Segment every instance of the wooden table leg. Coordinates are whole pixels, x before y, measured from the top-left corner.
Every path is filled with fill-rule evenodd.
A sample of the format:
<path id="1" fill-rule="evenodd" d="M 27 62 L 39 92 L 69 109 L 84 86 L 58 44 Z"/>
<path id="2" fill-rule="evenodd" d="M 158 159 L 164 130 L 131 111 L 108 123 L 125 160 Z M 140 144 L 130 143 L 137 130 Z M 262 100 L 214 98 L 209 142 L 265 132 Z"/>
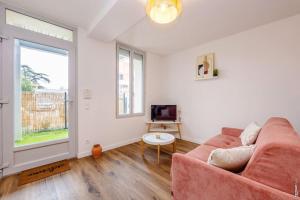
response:
<path id="1" fill-rule="evenodd" d="M 160 145 L 158 145 L 157 154 L 157 158 L 158 160 L 157 159 L 159 165 L 160 163 Z"/>
<path id="2" fill-rule="evenodd" d="M 178 134 L 179 132 L 180 139 L 182 139 L 181 135 L 180 124 L 177 124 Z"/>
<path id="3" fill-rule="evenodd" d="M 176 139 L 173 144 L 173 153 L 177 152 L 176 151 Z"/>

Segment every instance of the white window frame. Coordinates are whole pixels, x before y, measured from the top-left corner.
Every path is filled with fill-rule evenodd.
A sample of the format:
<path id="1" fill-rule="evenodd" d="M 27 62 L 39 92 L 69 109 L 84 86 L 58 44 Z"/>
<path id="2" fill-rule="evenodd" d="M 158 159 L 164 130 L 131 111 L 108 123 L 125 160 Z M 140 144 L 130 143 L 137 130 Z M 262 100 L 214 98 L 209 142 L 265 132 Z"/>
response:
<path id="1" fill-rule="evenodd" d="M 142 51 L 133 47 L 117 42 L 116 47 L 116 64 L 117 68 L 116 73 L 116 117 L 119 118 L 126 118 L 140 116 L 144 116 L 145 114 L 145 77 L 146 59 L 145 52 Z M 129 114 L 120 114 L 119 111 L 119 50 L 122 49 L 129 51 L 129 65 L 130 69 L 129 78 L 129 91 L 130 95 L 129 106 Z M 142 73 L 143 75 L 142 79 L 143 84 L 142 89 L 143 89 L 142 96 L 142 112 L 140 113 L 133 113 L 134 104 L 133 97 L 134 97 L 133 90 L 134 85 L 133 80 L 133 64 L 134 54 L 142 55 L 143 59 Z"/>

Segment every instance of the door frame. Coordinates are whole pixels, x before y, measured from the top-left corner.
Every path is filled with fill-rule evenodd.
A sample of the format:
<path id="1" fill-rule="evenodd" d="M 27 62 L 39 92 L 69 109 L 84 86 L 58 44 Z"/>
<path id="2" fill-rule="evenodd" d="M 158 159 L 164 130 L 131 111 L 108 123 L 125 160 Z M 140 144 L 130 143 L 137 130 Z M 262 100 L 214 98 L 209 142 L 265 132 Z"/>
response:
<path id="1" fill-rule="evenodd" d="M 8 163 L 9 167 L 3 170 L 4 175 L 8 175 L 34 167 L 65 159 L 74 158 L 77 154 L 77 115 L 78 111 L 77 100 L 77 41 L 77 30 L 74 28 L 65 26 L 28 13 L 4 4 L 0 2 L 0 14 L 1 18 L 0 27 L 0 34 L 1 32 L 9 39 L 2 42 L 3 54 L 3 74 L 5 74 L 3 82 L 3 96 L 10 100 L 11 103 L 5 106 L 2 110 L 3 115 L 6 121 L 3 125 L 3 144 L 2 148 L 3 154 L 3 163 Z M 14 104 L 15 100 L 14 89 L 16 84 L 15 81 L 15 53 L 14 44 L 15 39 L 19 39 L 66 50 L 69 52 L 69 97 L 72 102 L 69 106 L 73 108 L 69 110 L 69 138 L 60 140 L 51 141 L 35 144 L 19 147 L 14 147 L 14 125 L 15 121 Z M 9 9 L 34 18 L 56 25 L 66 28 L 73 31 L 73 42 L 66 41 L 24 29 L 5 24 L 5 9 Z M 68 142 L 69 148 L 69 152 L 55 156 L 49 157 L 32 162 L 28 162 L 21 165 L 14 165 L 14 154 L 18 152 L 59 144 Z"/>
<path id="2" fill-rule="evenodd" d="M 0 105 L 0 180 L 2 176 L 3 160 L 3 151 L 2 153 L 3 145 L 3 137 L 2 133 L 3 135 L 2 126 L 2 117 L 3 119 L 2 111 L 2 107 L 5 105 Z M 2 66 L 2 44 L 3 40 L 4 39 L 0 38 L 0 85 L 4 84 L 3 83 L 3 79 Z M 2 93 L 2 87 L 0 87 L 0 100 L 3 100 Z"/>

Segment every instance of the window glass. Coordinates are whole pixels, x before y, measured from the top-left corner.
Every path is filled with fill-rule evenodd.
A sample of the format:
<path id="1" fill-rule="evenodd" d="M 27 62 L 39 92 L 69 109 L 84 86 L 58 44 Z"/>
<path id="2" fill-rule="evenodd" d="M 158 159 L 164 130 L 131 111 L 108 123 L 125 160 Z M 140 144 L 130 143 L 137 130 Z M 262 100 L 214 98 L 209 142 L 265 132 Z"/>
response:
<path id="1" fill-rule="evenodd" d="M 16 147 L 57 140 L 69 138 L 68 107 L 67 101 L 68 97 L 68 81 L 69 55 L 68 51 L 52 47 L 26 41 L 16 39 L 15 42 L 16 51 L 18 52 L 15 57 L 16 69 L 17 74 L 16 78 L 15 103 L 15 145 Z"/>
<path id="2" fill-rule="evenodd" d="M 134 54 L 133 63 L 133 113 L 142 113 L 143 111 L 143 56 L 138 54 Z"/>
<path id="3" fill-rule="evenodd" d="M 69 30 L 65 28 L 48 23 L 19 13 L 8 9 L 6 9 L 6 24 L 7 24 L 21 28 L 46 35 L 60 39 L 73 42 L 73 31 Z"/>
<path id="4" fill-rule="evenodd" d="M 118 71 L 119 75 L 119 81 L 118 79 L 119 87 L 118 85 L 119 89 L 118 88 L 119 93 L 118 102 L 118 106 L 119 110 L 118 111 L 119 115 L 123 115 L 131 113 L 130 112 L 130 51 L 123 49 L 119 49 L 119 57 L 118 55 L 119 69 Z"/>

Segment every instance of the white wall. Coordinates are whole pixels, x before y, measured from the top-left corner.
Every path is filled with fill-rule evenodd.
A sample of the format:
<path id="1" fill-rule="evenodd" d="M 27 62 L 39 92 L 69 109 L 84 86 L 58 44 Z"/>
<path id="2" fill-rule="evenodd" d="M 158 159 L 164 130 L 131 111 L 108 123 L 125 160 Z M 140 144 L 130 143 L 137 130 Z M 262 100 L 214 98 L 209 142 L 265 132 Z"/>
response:
<path id="1" fill-rule="evenodd" d="M 244 32 L 178 53 L 167 57 L 164 64 L 166 66 L 165 73 L 168 74 L 164 82 L 164 103 L 178 104 L 182 111 L 182 115 L 184 126 L 183 136 L 188 139 L 200 142 L 220 132 L 221 127 L 225 126 L 242 128 L 252 121 L 256 121 L 262 125 L 270 116 L 283 116 L 289 119 L 298 131 L 300 131 L 300 45 L 300 14 L 293 17 L 279 21 Z M 215 80 L 194 81 L 196 59 L 199 55 L 211 52 L 215 52 L 215 65 L 220 71 L 220 77 Z"/>
<path id="2" fill-rule="evenodd" d="M 116 119 L 116 62 L 116 46 L 115 42 L 111 43 L 102 43 L 92 39 L 88 38 L 86 31 L 79 29 L 78 34 L 78 157 L 89 155 L 93 144 L 100 143 L 104 149 L 108 149 L 136 141 L 145 131 L 145 122 L 147 117 L 137 117 L 122 119 Z M 160 79 L 158 78 L 160 74 L 158 70 L 161 62 L 161 58 L 153 54 L 146 54 L 146 109 L 152 102 L 156 102 L 160 96 L 159 91 Z M 90 89 L 93 97 L 89 100 L 83 99 L 83 89 Z"/>
<path id="3" fill-rule="evenodd" d="M 177 104 L 182 111 L 183 125 L 183 137 L 186 139 L 201 142 L 218 133 L 222 126 L 245 127 L 250 121 L 256 121 L 263 124 L 269 116 L 285 116 L 292 122 L 296 129 L 300 131 L 300 92 L 299 88 L 300 82 L 299 76 L 300 72 L 300 15 L 263 26 L 203 45 L 174 54 L 164 58 L 147 52 L 146 61 L 146 116 L 123 119 L 116 119 L 115 112 L 115 100 L 116 54 L 115 43 L 102 43 L 89 38 L 81 28 L 78 32 L 78 157 L 89 155 L 92 145 L 99 142 L 106 150 L 117 146 L 136 141 L 145 131 L 145 121 L 149 118 L 150 110 L 150 104 Z M 194 81 L 195 67 L 197 56 L 210 52 L 215 52 L 216 67 L 220 69 L 220 78 L 215 80 Z M 83 99 L 83 89 L 90 89 L 92 93 L 92 99 L 88 100 Z"/>

